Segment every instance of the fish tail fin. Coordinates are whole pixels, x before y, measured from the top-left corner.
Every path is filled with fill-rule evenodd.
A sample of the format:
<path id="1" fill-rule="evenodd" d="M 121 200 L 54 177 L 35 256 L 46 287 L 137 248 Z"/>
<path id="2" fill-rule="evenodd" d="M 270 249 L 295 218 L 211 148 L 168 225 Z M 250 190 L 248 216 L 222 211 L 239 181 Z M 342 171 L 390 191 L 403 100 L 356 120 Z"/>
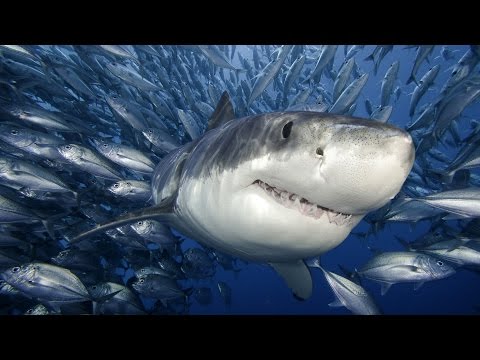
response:
<path id="1" fill-rule="evenodd" d="M 68 213 L 62 212 L 63 213 L 53 215 L 48 217 L 43 217 L 40 219 L 48 234 L 52 240 L 55 240 L 55 234 L 53 226 L 53 222 L 64 217 L 68 215 Z"/>
<path id="2" fill-rule="evenodd" d="M 400 191 L 396 197 L 396 201 L 404 203 L 404 202 L 408 202 L 413 200 L 413 198 L 409 197 L 404 191 Z"/>
<path id="3" fill-rule="evenodd" d="M 353 270 L 349 270 L 349 269 L 339 264 L 337 265 L 342 272 L 347 278 L 352 280 L 353 281 L 358 284 L 361 284 L 361 280 L 357 270 L 355 267 Z"/>
<path id="4" fill-rule="evenodd" d="M 307 266 L 310 267 L 322 268 L 321 263 L 321 257 L 319 256 L 318 256 L 311 258 L 307 259 L 304 261 Z"/>
<path id="5" fill-rule="evenodd" d="M 55 240 L 55 235 L 53 227 L 53 224 L 47 219 L 43 219 L 45 220 L 41 220 L 42 223 L 46 230 L 48 234 L 51 238 L 53 240 Z"/>
<path id="6" fill-rule="evenodd" d="M 407 85 L 411 83 L 413 81 L 417 86 L 419 85 L 413 73 L 412 73 L 408 79 L 406 83 Z"/>
<path id="7" fill-rule="evenodd" d="M 188 297 L 192 295 L 194 290 L 194 288 L 192 287 L 190 287 L 184 290 L 183 291 L 186 297 Z"/>
<path id="8" fill-rule="evenodd" d="M 377 255 L 381 254 L 382 252 L 381 250 L 377 248 L 370 245 L 369 246 L 368 244 L 367 249 L 370 251 L 374 254 Z"/>
<path id="9" fill-rule="evenodd" d="M 405 250 L 410 251 L 412 251 L 412 248 L 409 242 L 399 236 L 397 236 L 395 235 L 396 240 L 403 246 Z"/>
<path id="10" fill-rule="evenodd" d="M 454 171 L 450 171 L 450 172 L 442 170 L 430 169 L 425 169 L 425 173 L 429 175 L 430 176 L 434 177 L 441 181 L 443 183 L 447 184 L 451 184 L 453 180 L 454 176 L 456 172 Z"/>

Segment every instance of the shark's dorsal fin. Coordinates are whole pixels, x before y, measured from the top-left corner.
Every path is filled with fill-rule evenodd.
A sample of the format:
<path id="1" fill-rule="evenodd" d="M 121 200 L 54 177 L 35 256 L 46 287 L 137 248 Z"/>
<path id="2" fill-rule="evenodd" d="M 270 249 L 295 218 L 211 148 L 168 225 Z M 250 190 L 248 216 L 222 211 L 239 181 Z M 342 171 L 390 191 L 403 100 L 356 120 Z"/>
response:
<path id="1" fill-rule="evenodd" d="M 292 290 L 295 296 L 303 300 L 307 299 L 311 296 L 313 287 L 311 275 L 308 268 L 302 260 L 289 262 L 279 263 L 269 263 L 285 281 Z"/>
<path id="2" fill-rule="evenodd" d="M 155 219 L 161 222 L 168 223 L 173 219 L 173 207 L 176 197 L 176 193 L 175 196 L 170 197 L 158 204 L 147 208 L 137 210 L 126 214 L 106 223 L 99 225 L 92 229 L 85 232 L 81 233 L 70 240 L 70 243 L 74 243 L 80 241 L 97 233 L 106 231 L 110 229 L 115 228 L 129 224 L 139 220 L 151 219 Z"/>
<path id="3" fill-rule="evenodd" d="M 231 120 L 235 118 L 233 107 L 228 92 L 224 91 L 213 113 L 208 122 L 207 131 L 218 127 Z"/>

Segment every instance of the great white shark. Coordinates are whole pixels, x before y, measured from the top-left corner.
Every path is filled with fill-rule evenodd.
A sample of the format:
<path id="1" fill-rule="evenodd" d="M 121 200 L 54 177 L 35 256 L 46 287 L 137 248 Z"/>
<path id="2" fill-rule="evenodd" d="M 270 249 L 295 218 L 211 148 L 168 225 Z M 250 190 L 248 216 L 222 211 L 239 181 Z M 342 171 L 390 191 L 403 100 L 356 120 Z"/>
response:
<path id="1" fill-rule="evenodd" d="M 91 235 L 143 219 L 156 219 L 205 245 L 231 255 L 250 261 L 270 264 L 284 279 L 297 297 L 305 299 L 312 295 L 312 279 L 303 259 L 323 254 L 341 244 L 366 214 L 385 205 L 399 192 L 413 165 L 415 154 L 412 139 L 408 133 L 391 125 L 353 117 L 324 113 L 303 111 L 267 113 L 235 119 L 228 94 L 224 93 L 209 123 L 209 127 L 203 136 L 170 152 L 157 165 L 152 178 L 153 207 L 138 210 L 82 233 L 71 241 L 78 241 Z"/>

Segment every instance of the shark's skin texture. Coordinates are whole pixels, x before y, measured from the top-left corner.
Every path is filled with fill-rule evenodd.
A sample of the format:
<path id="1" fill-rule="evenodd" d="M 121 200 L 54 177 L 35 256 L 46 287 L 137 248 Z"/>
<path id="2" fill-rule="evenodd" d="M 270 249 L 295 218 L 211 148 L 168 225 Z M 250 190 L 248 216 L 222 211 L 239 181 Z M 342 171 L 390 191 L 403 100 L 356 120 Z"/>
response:
<path id="1" fill-rule="evenodd" d="M 324 113 L 299 111 L 271 113 L 231 120 L 207 132 L 201 137 L 169 153 L 157 166 L 152 178 L 152 194 L 156 207 L 137 212 L 120 219 L 122 224 L 138 219 L 155 218 L 169 225 L 203 244 L 228 254 L 252 261 L 271 264 L 293 289 L 301 277 L 310 275 L 301 259 L 322 254 L 339 245 L 368 212 L 382 207 L 398 193 L 412 167 L 414 159 L 414 147 L 409 134 L 393 126 L 359 118 Z M 299 292 L 302 299 L 311 295 L 311 285 L 304 285 Z M 90 231 L 87 235 L 113 227 L 115 222 Z"/>

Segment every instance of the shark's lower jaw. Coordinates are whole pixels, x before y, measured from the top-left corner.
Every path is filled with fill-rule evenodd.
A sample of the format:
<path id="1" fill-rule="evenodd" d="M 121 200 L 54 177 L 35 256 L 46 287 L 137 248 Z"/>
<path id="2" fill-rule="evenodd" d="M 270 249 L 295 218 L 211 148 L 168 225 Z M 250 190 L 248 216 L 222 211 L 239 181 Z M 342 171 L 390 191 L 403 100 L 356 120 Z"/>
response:
<path id="1" fill-rule="evenodd" d="M 320 219 L 322 216 L 326 216 L 329 222 L 340 226 L 350 224 L 352 221 L 353 214 L 345 214 L 310 202 L 306 199 L 293 193 L 277 188 L 257 179 L 253 183 L 252 185 L 257 186 L 262 189 L 278 203 L 290 209 L 295 209 L 301 213 L 302 215 L 316 219 Z"/>

